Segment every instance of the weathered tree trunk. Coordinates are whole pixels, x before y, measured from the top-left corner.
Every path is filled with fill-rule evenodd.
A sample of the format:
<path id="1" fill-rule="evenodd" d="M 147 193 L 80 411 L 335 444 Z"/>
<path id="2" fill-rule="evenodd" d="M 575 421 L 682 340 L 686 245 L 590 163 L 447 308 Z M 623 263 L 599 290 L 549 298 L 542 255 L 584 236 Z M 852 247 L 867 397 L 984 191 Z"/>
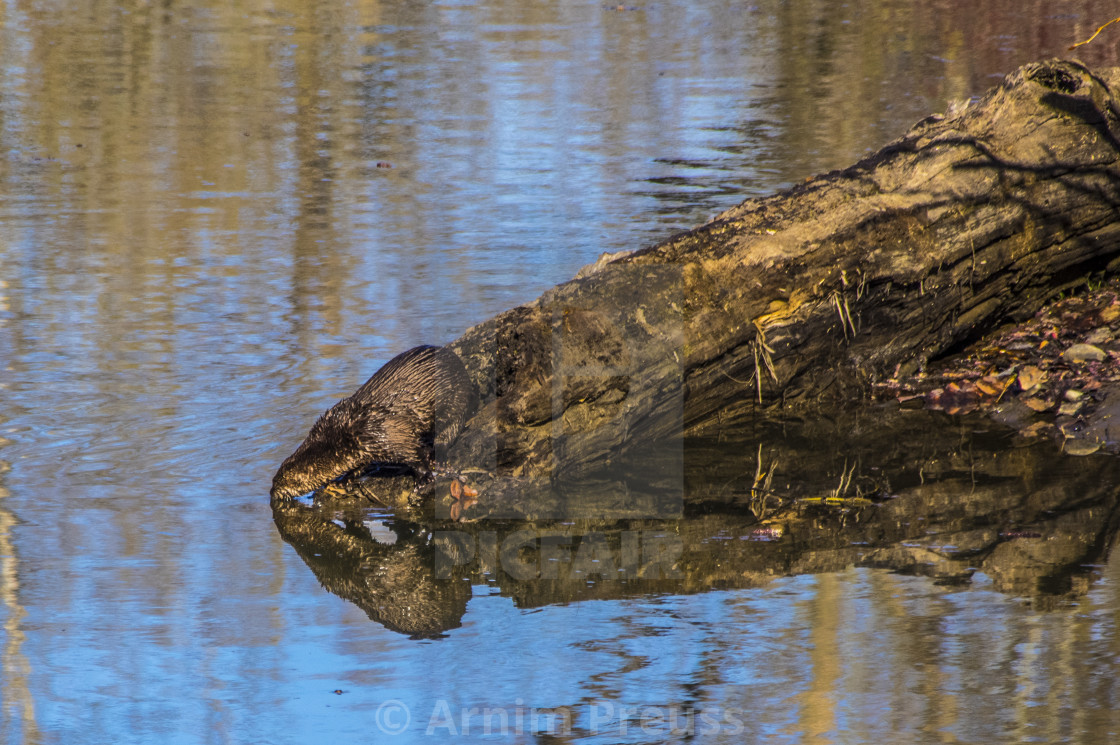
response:
<path id="1" fill-rule="evenodd" d="M 753 410 L 760 418 L 807 410 L 812 404 L 864 398 L 872 382 L 900 371 L 906 374 L 1006 321 L 1027 318 L 1055 293 L 1107 268 L 1120 256 L 1120 67 L 1094 73 L 1076 62 L 1052 61 L 1024 66 L 979 100 L 945 116 L 930 116 L 897 141 L 847 169 L 820 176 L 770 198 L 748 200 L 708 224 L 642 251 L 604 259 L 527 305 L 508 311 L 466 332 L 452 347 L 463 358 L 488 402 L 451 453 L 458 465 L 480 466 L 522 489 L 526 484 L 591 483 L 583 478 L 604 467 L 653 484 L 672 481 L 681 457 L 679 446 L 654 447 L 710 425 L 723 416 Z"/>

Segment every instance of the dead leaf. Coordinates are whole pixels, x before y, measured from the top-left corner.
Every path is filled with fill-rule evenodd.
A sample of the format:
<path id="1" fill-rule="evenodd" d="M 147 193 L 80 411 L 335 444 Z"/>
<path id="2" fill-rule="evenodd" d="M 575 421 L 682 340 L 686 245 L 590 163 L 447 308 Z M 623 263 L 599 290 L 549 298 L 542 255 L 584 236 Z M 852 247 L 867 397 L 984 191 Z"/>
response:
<path id="1" fill-rule="evenodd" d="M 1028 407 L 1037 412 L 1043 412 L 1053 407 L 1051 403 L 1039 398 L 1030 398 L 1023 401 Z"/>
<path id="2" fill-rule="evenodd" d="M 1018 376 L 1018 380 L 1021 391 L 1029 391 L 1045 381 L 1046 375 L 1038 367 L 1031 365 L 1027 365 L 1020 369 Z"/>
<path id="3" fill-rule="evenodd" d="M 990 375 L 976 381 L 975 386 L 976 390 L 982 394 L 988 396 L 993 396 L 1003 391 L 1003 387 L 995 376 Z"/>
<path id="4" fill-rule="evenodd" d="M 1085 402 L 1080 401 L 1078 402 L 1067 402 L 1061 404 L 1058 411 L 1059 415 L 1066 416 L 1073 416 L 1081 409 Z"/>

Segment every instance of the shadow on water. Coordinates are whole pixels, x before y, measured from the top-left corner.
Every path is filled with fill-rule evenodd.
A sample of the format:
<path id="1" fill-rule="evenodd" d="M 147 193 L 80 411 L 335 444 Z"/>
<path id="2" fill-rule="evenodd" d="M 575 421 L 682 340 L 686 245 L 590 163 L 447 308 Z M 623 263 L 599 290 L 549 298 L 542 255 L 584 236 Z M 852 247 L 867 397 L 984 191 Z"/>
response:
<path id="1" fill-rule="evenodd" d="M 940 584 L 968 586 L 978 572 L 990 579 L 988 586 L 1045 611 L 1083 599 L 1116 540 L 1120 462 L 1111 456 L 1069 457 L 1054 442 L 1017 440 L 982 419 L 953 419 L 927 412 L 875 409 L 820 419 L 751 426 L 728 425 L 719 432 L 684 441 L 683 508 L 674 518 L 446 521 L 421 517 L 405 509 L 391 511 L 369 499 L 377 483 L 310 504 L 287 502 L 273 504 L 275 525 L 329 591 L 353 603 L 384 627 L 417 637 L 433 637 L 460 626 L 475 585 L 488 585 L 523 608 L 653 594 L 685 594 L 762 586 L 779 577 L 839 571 L 857 565 L 928 577 Z"/>

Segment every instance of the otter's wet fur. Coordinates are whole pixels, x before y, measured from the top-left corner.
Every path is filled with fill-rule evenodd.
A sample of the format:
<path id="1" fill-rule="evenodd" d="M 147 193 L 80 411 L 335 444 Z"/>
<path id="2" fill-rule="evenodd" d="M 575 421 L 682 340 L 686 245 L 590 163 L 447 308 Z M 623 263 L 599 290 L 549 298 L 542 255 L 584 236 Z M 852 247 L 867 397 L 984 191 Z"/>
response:
<path id="1" fill-rule="evenodd" d="M 315 422 L 303 443 L 284 461 L 275 475 L 270 493 L 273 499 L 288 499 L 311 492 L 348 473 L 360 470 L 374 463 L 395 464 L 411 467 L 419 476 L 426 476 L 447 451 L 479 404 L 477 393 L 460 359 L 449 349 L 432 346 L 420 346 L 403 353 L 389 361 L 353 394 L 334 405 Z"/>

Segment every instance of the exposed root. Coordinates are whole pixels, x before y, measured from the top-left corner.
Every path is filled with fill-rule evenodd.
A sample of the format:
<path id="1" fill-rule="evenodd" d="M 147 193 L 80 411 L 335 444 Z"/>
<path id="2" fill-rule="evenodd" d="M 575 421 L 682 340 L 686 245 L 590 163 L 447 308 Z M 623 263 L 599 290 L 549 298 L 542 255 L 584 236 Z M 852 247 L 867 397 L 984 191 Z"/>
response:
<path id="1" fill-rule="evenodd" d="M 762 452 L 762 444 L 759 442 L 756 460 L 756 471 L 750 491 L 751 497 L 749 508 L 758 520 L 764 519 L 766 515 L 767 500 L 771 493 L 773 476 L 778 464 L 776 460 L 772 462 L 767 470 L 763 473 Z"/>
<path id="2" fill-rule="evenodd" d="M 831 296 L 831 301 L 839 317 L 841 326 L 845 341 L 856 335 L 856 327 L 853 321 L 847 297 L 838 291 L 834 291 Z"/>

